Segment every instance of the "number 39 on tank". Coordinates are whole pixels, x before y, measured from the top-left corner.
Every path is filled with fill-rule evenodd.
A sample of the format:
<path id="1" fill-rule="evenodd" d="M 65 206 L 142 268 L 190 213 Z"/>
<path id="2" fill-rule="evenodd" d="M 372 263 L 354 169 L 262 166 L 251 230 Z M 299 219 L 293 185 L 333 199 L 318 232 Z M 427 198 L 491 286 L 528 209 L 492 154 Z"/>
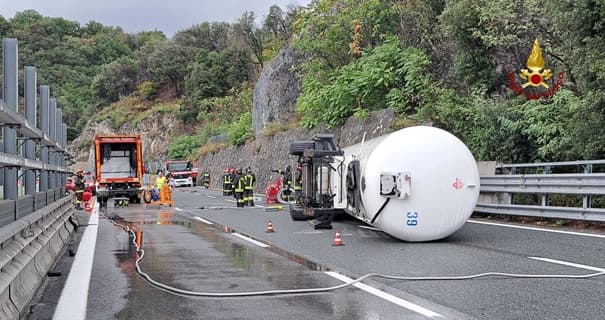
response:
<path id="1" fill-rule="evenodd" d="M 406 225 L 409 226 L 413 227 L 418 225 L 418 216 L 419 216 L 417 212 L 408 212 L 406 216 Z"/>

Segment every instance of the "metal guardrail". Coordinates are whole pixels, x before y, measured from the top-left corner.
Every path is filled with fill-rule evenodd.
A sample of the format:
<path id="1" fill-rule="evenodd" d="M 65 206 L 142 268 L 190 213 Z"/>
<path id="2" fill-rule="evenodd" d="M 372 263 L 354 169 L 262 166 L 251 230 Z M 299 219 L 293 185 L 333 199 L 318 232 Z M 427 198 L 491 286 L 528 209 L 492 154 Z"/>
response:
<path id="1" fill-rule="evenodd" d="M 18 48 L 16 39 L 2 39 L 2 58 L 3 94 L 0 103 L 0 127 L 2 131 L 2 139 L 0 145 L 0 221 L 0 227 L 34 212 L 41 201 L 34 201 L 40 197 L 36 194 L 52 194 L 44 198 L 44 205 L 49 204 L 62 196 L 67 178 L 66 157 L 67 127 L 63 120 L 62 109 L 57 108 L 57 100 L 51 97 L 49 85 L 40 85 L 38 91 L 36 67 L 24 66 L 23 92 L 24 96 L 23 108 L 19 108 L 19 89 Z M 28 199 L 34 199 L 32 206 Z M 25 202 L 29 205 L 20 205 Z"/>
<path id="2" fill-rule="evenodd" d="M 475 212 L 506 215 L 541 217 L 549 218 L 605 222 L 605 208 L 592 208 L 592 196 L 605 196 L 605 173 L 592 173 L 593 166 L 600 165 L 605 165 L 605 160 L 590 160 L 585 161 L 514 164 L 499 164 L 495 167 L 505 174 L 481 176 L 480 181 L 480 189 L 481 193 L 480 200 L 476 207 Z M 550 206 L 549 196 L 554 194 L 582 196 L 582 207 Z M 541 198 L 541 205 L 514 204 L 515 194 L 538 194 Z M 577 173 L 551 174 L 553 168 L 575 166 L 585 173 Z M 538 174 L 513 174 L 520 168 L 536 169 L 546 173 Z"/>
<path id="3" fill-rule="evenodd" d="M 70 171 L 66 167 L 67 126 L 63 121 L 62 109 L 58 108 L 56 99 L 50 97 L 50 88 L 46 85 L 39 86 L 40 103 L 38 103 L 38 90 L 36 69 L 27 65 L 24 69 L 24 107 L 19 110 L 19 80 L 17 39 L 3 39 L 2 44 L 2 58 L 3 94 L 0 103 L 0 127 L 2 131 L 2 139 L 0 143 L 0 319 L 23 319 L 27 313 L 29 304 L 56 258 L 60 255 L 71 237 L 75 224 L 68 222 L 73 213 L 72 196 L 65 196 L 66 173 Z"/>

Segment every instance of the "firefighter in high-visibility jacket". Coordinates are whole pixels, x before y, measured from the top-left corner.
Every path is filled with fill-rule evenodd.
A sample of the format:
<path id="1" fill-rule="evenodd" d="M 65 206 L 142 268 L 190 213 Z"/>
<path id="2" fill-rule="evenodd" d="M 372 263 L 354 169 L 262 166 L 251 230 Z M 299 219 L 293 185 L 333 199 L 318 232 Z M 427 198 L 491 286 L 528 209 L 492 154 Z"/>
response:
<path id="1" fill-rule="evenodd" d="M 234 192 L 237 204 L 237 207 L 243 207 L 245 206 L 244 193 L 246 183 L 245 179 L 246 180 L 244 175 L 242 175 L 242 171 L 239 167 L 236 172 L 236 176 L 234 181 L 234 185 L 235 187 Z"/>
<path id="2" fill-rule="evenodd" d="M 83 209 L 81 204 L 85 187 L 85 184 L 83 172 L 81 169 L 77 169 L 74 183 L 76 195 L 76 208 L 79 210 Z"/>
<path id="3" fill-rule="evenodd" d="M 203 184 L 203 185 L 207 190 L 210 186 L 211 181 L 209 172 L 206 170 L 203 174 L 203 180 L 202 178 Z"/>
<path id="4" fill-rule="evenodd" d="M 295 173 L 292 183 L 294 191 L 294 201 L 297 205 L 301 203 L 302 191 L 302 167 L 298 166 Z"/>
<path id="5" fill-rule="evenodd" d="M 224 173 L 222 177 L 223 187 L 223 196 L 227 196 L 232 195 L 232 176 L 230 172 L 229 173 L 229 168 L 224 168 Z"/>
<path id="6" fill-rule="evenodd" d="M 255 180 L 255 176 L 252 172 L 251 168 L 249 166 L 246 170 L 245 179 L 245 187 L 244 194 L 245 204 L 249 206 L 255 206 L 254 201 L 253 192 Z"/>

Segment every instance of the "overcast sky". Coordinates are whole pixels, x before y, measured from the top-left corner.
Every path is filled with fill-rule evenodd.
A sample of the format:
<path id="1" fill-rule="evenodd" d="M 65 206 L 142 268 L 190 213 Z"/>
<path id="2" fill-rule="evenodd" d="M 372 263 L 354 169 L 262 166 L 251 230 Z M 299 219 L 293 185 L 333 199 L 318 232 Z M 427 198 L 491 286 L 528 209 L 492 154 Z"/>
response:
<path id="1" fill-rule="evenodd" d="M 133 33 L 145 30 L 160 30 L 170 37 L 177 31 L 205 21 L 211 22 L 216 21 L 235 22 L 242 12 L 247 11 L 255 12 L 258 24 L 263 20 L 271 5 L 275 4 L 279 6 L 285 11 L 289 4 L 300 5 L 306 5 L 312 0 L 0 0 L 0 14 L 8 19 L 12 18 L 16 12 L 29 9 L 33 9 L 45 16 L 60 17 L 80 22 L 82 25 L 91 20 L 97 21 L 105 25 L 116 26 L 121 26 L 126 32 Z"/>

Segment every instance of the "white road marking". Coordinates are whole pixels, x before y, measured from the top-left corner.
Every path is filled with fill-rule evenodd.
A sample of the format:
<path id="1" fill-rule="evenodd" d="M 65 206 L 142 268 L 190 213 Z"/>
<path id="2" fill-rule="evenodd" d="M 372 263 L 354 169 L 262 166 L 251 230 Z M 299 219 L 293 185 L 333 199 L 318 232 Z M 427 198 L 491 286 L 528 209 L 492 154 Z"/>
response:
<path id="1" fill-rule="evenodd" d="M 200 217 L 199 217 L 195 216 L 197 217 L 192 218 L 198 220 L 204 223 L 209 225 L 213 225 L 213 223 L 207 220 Z"/>
<path id="2" fill-rule="evenodd" d="M 237 201 L 236 200 L 224 199 L 226 201 L 236 203 Z"/>
<path id="3" fill-rule="evenodd" d="M 260 247 L 266 248 L 270 246 L 263 243 L 250 238 L 238 233 L 235 233 L 235 232 L 231 234 L 233 235 L 244 240 L 256 245 Z"/>
<path id="4" fill-rule="evenodd" d="M 599 272 L 605 272 L 605 268 L 601 268 L 585 265 L 569 262 L 558 260 L 546 258 L 538 257 L 529 257 L 527 258 L 546 262 L 574 267 L 589 270 L 591 270 Z"/>
<path id="5" fill-rule="evenodd" d="M 402 307 L 418 313 L 430 318 L 446 318 L 442 315 L 437 313 L 413 303 L 408 301 L 392 295 L 383 291 L 370 286 L 359 282 L 353 285 L 358 288 L 371 294 Z M 332 277 L 345 282 L 350 282 L 354 280 L 350 278 L 338 273 L 330 271 L 323 272 Z"/>
<path id="6" fill-rule="evenodd" d="M 202 195 L 200 193 L 196 192 L 193 194 L 200 196 L 198 195 Z"/>
<path id="7" fill-rule="evenodd" d="M 377 228 L 368 226 L 360 225 L 357 227 L 361 228 L 375 231 L 379 231 L 381 232 L 383 231 Z"/>
<path id="8" fill-rule="evenodd" d="M 99 204 L 96 203 L 78 247 L 77 252 L 70 271 L 53 316 L 55 320 L 72 319 L 77 320 L 86 318 L 88 291 L 93 264 L 98 228 L 98 218 Z"/>
<path id="9" fill-rule="evenodd" d="M 206 197 L 215 199 L 218 197 L 210 195 L 206 195 Z"/>
<path id="10" fill-rule="evenodd" d="M 179 211 L 183 211 L 183 209 L 176 207 L 175 206 L 175 210 Z"/>
<path id="11" fill-rule="evenodd" d="M 543 228 L 514 225 L 513 225 L 482 221 L 472 220 L 467 220 L 467 222 L 472 223 L 480 224 L 497 226 L 504 227 L 515 228 L 529 230 L 539 231 L 564 234 L 582 236 L 600 238 L 604 238 L 605 240 L 605 235 L 585 233 L 568 231 L 559 230 L 555 230 Z"/>

